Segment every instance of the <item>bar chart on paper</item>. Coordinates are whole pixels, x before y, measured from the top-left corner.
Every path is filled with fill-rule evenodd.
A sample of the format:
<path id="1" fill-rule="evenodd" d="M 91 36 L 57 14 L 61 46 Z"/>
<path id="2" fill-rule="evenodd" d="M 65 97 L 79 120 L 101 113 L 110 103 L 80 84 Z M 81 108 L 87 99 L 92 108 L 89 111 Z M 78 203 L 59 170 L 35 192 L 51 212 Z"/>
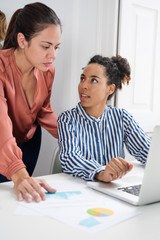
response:
<path id="1" fill-rule="evenodd" d="M 48 193 L 45 193 L 47 198 L 62 199 L 66 199 L 66 200 L 78 195 L 83 194 L 79 191 L 65 191 L 67 192 L 62 192 L 50 193 L 46 192 Z"/>

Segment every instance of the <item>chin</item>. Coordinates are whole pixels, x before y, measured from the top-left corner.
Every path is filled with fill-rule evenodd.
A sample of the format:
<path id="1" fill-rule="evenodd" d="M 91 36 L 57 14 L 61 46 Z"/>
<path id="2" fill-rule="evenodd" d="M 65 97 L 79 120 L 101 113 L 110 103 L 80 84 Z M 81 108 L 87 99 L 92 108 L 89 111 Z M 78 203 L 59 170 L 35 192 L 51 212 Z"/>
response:
<path id="1" fill-rule="evenodd" d="M 88 104 L 84 102 L 81 102 L 82 107 L 88 107 Z"/>
<path id="2" fill-rule="evenodd" d="M 37 69 L 43 72 L 47 72 L 49 69 L 49 67 L 36 67 Z"/>

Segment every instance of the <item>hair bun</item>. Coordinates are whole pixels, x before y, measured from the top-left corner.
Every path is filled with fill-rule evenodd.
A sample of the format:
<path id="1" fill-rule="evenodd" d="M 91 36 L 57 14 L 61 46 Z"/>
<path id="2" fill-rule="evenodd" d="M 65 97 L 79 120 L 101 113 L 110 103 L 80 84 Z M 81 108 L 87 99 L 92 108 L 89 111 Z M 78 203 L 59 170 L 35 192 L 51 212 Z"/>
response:
<path id="1" fill-rule="evenodd" d="M 122 83 L 124 84 L 128 83 L 126 84 L 128 85 L 131 78 L 130 76 L 131 72 L 130 66 L 127 59 L 125 58 L 123 58 L 119 55 L 115 57 L 112 57 L 113 62 L 116 63 L 117 66 L 120 74 L 121 80 Z"/>

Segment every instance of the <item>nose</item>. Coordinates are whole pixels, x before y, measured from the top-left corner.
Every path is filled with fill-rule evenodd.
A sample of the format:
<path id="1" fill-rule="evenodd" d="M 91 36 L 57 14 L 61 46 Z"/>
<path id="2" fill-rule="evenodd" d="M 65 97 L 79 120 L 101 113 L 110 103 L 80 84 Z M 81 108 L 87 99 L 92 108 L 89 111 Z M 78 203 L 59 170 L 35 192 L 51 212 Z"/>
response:
<path id="1" fill-rule="evenodd" d="M 82 88 L 84 89 L 88 89 L 88 85 L 87 81 L 83 81 L 85 82 L 82 82 Z"/>
<path id="2" fill-rule="evenodd" d="M 48 54 L 48 58 L 51 59 L 52 59 L 53 62 L 56 58 L 57 54 L 57 53 L 56 49 L 52 49 Z"/>

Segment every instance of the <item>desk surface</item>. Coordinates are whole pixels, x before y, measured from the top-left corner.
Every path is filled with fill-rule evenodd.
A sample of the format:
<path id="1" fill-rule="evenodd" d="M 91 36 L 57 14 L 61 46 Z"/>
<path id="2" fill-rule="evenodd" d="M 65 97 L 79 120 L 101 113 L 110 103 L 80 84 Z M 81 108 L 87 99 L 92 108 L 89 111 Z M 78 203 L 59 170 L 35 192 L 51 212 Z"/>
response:
<path id="1" fill-rule="evenodd" d="M 112 240 L 123 240 L 127 239 L 132 240 L 140 240 L 138 239 L 152 240 L 150 239 L 159 240 L 160 238 L 160 203 L 156 203 L 144 206 L 138 207 L 133 206 L 133 208 L 138 208 L 141 212 L 141 214 L 124 222 L 123 222 L 105 230 L 99 232 L 93 235 L 67 225 L 56 220 L 48 217 L 36 216 L 16 216 L 12 214 L 16 208 L 18 204 L 15 194 L 13 192 L 13 185 L 12 181 L 7 183 L 1 183 L 0 186 L 0 238 L 4 240 L 45 240 L 61 240 L 66 239 L 70 240 L 74 239 L 79 240 L 95 240 L 99 239 L 101 240 L 105 239 Z M 58 180 L 72 179 L 72 177 L 66 174 L 62 173 L 63 174 L 55 174 L 42 177 L 48 180 Z M 140 164 L 135 164 L 133 172 L 138 171 L 140 172 L 144 170 Z"/>

